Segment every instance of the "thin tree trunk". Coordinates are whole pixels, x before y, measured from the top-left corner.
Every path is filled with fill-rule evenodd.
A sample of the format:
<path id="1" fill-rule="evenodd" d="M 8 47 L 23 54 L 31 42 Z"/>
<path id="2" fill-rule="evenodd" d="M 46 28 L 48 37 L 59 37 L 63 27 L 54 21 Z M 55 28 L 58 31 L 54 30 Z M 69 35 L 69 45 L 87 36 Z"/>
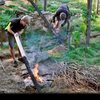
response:
<path id="1" fill-rule="evenodd" d="M 99 6 L 100 0 L 97 0 L 97 6 L 96 11 L 98 15 L 99 13 Z"/>
<path id="2" fill-rule="evenodd" d="M 46 11 L 47 4 L 47 0 L 44 0 L 44 11 Z"/>
<path id="3" fill-rule="evenodd" d="M 88 8 L 87 17 L 87 24 L 86 37 L 86 46 L 88 47 L 90 42 L 90 38 L 91 28 L 91 18 L 92 6 L 92 0 L 87 0 L 87 10 Z"/>

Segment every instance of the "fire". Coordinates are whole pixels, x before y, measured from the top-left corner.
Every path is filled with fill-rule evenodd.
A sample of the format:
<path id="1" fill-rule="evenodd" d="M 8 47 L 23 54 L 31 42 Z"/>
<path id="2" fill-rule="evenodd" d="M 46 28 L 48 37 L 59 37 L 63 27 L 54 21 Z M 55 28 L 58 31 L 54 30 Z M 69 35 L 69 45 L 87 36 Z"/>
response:
<path id="1" fill-rule="evenodd" d="M 43 82 L 43 78 L 40 76 L 39 75 L 39 71 L 38 67 L 39 69 L 39 64 L 35 64 L 35 66 L 33 70 L 34 77 L 35 77 L 37 81 L 42 82 Z"/>

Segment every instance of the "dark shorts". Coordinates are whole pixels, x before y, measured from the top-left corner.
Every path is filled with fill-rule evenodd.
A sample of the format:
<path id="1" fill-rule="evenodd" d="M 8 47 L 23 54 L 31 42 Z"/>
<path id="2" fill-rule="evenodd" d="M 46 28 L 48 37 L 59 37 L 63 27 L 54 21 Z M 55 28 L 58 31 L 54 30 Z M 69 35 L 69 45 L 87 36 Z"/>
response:
<path id="1" fill-rule="evenodd" d="M 8 32 L 6 32 L 7 37 L 10 48 L 14 48 L 15 40 L 14 36 L 10 33 Z"/>

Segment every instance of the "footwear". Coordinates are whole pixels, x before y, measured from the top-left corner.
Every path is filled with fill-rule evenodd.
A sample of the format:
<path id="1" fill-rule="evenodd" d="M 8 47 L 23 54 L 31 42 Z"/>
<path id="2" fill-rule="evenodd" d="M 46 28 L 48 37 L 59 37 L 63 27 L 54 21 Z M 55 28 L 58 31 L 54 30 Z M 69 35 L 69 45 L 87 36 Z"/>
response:
<path id="1" fill-rule="evenodd" d="M 15 60 L 13 64 L 13 67 L 17 67 L 18 66 L 18 62 Z"/>

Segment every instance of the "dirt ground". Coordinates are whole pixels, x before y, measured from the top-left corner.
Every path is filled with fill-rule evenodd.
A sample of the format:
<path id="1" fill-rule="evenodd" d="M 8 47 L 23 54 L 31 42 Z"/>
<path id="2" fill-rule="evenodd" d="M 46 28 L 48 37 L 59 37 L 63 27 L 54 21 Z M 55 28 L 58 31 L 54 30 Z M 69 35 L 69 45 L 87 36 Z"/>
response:
<path id="1" fill-rule="evenodd" d="M 86 68 L 83 67 L 73 63 L 72 64 L 68 64 L 64 72 L 64 69 L 63 71 L 58 69 L 60 71 L 55 71 L 54 80 L 50 86 L 51 87 L 44 88 L 41 90 L 45 93 L 100 93 L 100 68 L 95 66 L 94 67 Z M 34 90 L 35 89 L 27 90 L 25 87 L 25 85 L 23 81 L 23 78 L 21 77 L 22 73 L 21 68 L 22 64 L 23 63 L 19 62 L 19 66 L 16 68 L 15 69 L 12 65 L 12 59 L 8 56 L 6 55 L 7 58 L 4 58 L 2 62 L 2 63 L 4 67 L 4 71 L 1 65 L 0 66 L 0 93 L 35 93 Z M 52 65 L 51 70 L 54 70 L 58 67 L 56 63 L 55 66 L 52 62 L 52 64 L 50 64 L 50 60 L 49 62 L 44 62 L 43 64 L 45 65 L 46 63 L 47 68 L 50 68 Z M 7 50 L 6 51 L 7 53 Z M 63 70 L 63 67 L 62 68 Z"/>
<path id="2" fill-rule="evenodd" d="M 14 68 L 12 65 L 12 60 L 11 59 L 7 59 L 2 62 L 4 67 L 4 71 L 3 69 L 0 64 L 0 82 L 1 80 L 0 85 L 0 93 L 21 93 L 25 92 L 24 89 L 25 91 L 24 87 L 25 88 L 20 76 L 21 74 L 20 66 L 17 67 L 19 68 Z"/>

